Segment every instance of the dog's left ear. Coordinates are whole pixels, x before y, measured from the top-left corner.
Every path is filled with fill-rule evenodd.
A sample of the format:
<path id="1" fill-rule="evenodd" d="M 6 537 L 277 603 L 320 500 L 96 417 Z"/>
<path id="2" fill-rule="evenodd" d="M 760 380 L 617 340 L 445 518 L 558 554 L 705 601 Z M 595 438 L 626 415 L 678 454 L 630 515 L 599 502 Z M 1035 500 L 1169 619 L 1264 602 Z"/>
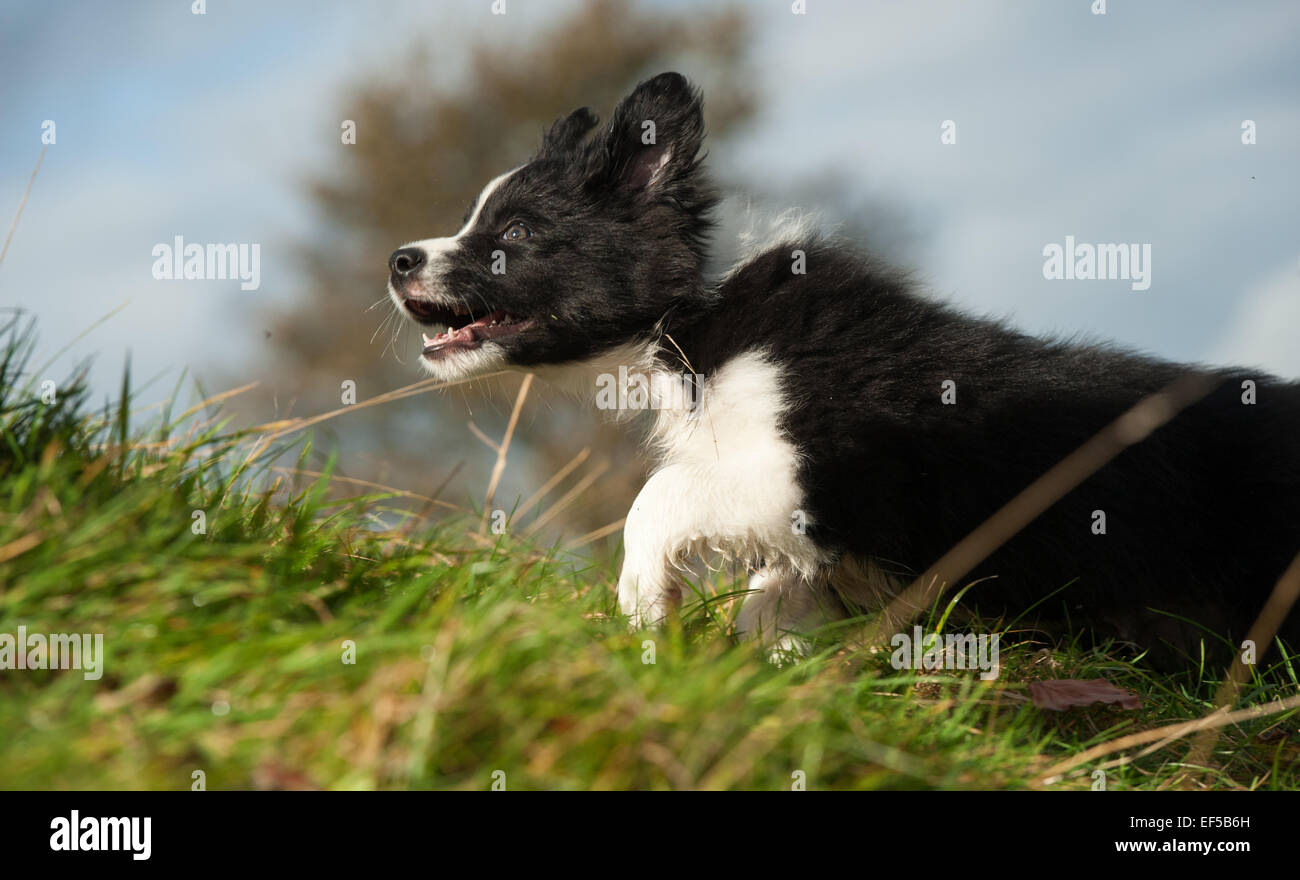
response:
<path id="1" fill-rule="evenodd" d="M 573 151 L 588 133 L 598 122 L 598 118 L 588 107 L 582 107 L 563 117 L 557 119 L 544 136 L 540 154 L 561 155 Z"/>
<path id="2" fill-rule="evenodd" d="M 629 191 L 653 194 L 668 192 L 689 182 L 699 166 L 697 156 L 704 137 L 702 98 L 685 77 L 677 73 L 664 73 L 640 84 L 616 107 L 606 135 L 604 181 L 608 185 Z"/>

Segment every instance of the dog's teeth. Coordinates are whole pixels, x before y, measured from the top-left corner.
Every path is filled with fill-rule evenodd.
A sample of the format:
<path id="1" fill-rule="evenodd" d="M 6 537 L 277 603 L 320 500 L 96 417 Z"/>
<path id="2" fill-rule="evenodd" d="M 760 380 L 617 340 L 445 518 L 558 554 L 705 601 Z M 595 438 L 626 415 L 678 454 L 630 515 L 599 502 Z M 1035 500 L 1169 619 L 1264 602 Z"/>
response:
<path id="1" fill-rule="evenodd" d="M 434 343 L 434 339 L 430 338 L 427 333 L 422 333 L 423 341 L 426 346 Z"/>

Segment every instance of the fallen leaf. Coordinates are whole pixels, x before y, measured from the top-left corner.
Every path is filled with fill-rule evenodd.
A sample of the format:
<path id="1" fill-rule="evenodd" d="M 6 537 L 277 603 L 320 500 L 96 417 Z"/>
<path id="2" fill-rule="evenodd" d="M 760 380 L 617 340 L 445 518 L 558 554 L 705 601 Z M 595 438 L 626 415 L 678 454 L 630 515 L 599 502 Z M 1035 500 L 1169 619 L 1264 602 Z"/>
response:
<path id="1" fill-rule="evenodd" d="M 1141 707 L 1141 698 L 1132 692 L 1119 688 L 1101 678 L 1088 680 L 1061 679 L 1030 682 L 1029 688 L 1032 701 L 1038 708 L 1060 711 L 1076 707 L 1088 706 L 1097 702 L 1119 704 L 1122 709 L 1133 710 Z"/>
<path id="2" fill-rule="evenodd" d="M 266 761 L 253 770 L 252 778 L 254 786 L 259 790 L 275 790 L 318 791 L 323 789 L 306 774 L 300 771 L 292 769 L 275 761 Z"/>

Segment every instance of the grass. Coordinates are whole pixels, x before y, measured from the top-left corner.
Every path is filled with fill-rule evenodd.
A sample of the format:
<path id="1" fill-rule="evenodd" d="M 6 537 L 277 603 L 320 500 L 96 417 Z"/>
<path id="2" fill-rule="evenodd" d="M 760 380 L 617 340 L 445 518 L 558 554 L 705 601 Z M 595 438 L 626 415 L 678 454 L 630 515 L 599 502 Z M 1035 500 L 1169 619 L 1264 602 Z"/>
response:
<path id="1" fill-rule="evenodd" d="M 260 437 L 228 430 L 205 410 L 132 428 L 124 406 L 91 416 L 76 376 L 47 404 L 25 369 L 31 334 L 11 322 L 0 381 L 0 632 L 104 633 L 103 678 L 87 681 L 79 671 L 0 670 L 0 788 L 189 789 L 201 770 L 207 788 L 625 789 L 638 788 L 853 789 L 1090 788 L 1096 761 L 1044 782 L 1054 765 L 1122 735 L 1201 717 L 1212 709 L 1218 679 L 1203 673 L 1164 677 L 1096 648 L 1003 645 L 1001 677 L 987 683 L 972 675 L 899 673 L 880 654 L 830 639 L 810 658 L 777 667 L 731 634 L 732 605 L 724 598 L 698 603 L 660 633 L 631 633 L 614 614 L 614 571 L 508 535 L 480 535 L 473 512 L 424 521 L 399 506 L 394 492 L 347 497 L 327 466 L 317 479 L 277 477 L 269 454 L 247 464 Z M 1188 767 L 1186 737 L 1141 755 L 1137 748 L 1106 756 L 1108 789 L 1203 788 L 1294 789 L 1300 785 L 1297 709 L 1224 727 L 1206 767 Z M 1138 712 L 1099 706 L 1060 713 L 1041 712 L 1026 699 L 1029 680 L 1104 677 L 1143 696 Z M 1257 704 L 1296 693 L 1295 669 L 1282 661 L 1245 684 L 1239 705 Z"/>

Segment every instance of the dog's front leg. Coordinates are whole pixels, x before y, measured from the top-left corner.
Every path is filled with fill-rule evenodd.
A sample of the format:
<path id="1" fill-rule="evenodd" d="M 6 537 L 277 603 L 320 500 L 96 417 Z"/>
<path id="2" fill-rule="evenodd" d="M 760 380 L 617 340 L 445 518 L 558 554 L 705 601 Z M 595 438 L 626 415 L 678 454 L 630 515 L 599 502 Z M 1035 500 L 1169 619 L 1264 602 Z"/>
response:
<path id="1" fill-rule="evenodd" d="M 737 634 L 743 638 L 756 641 L 769 649 L 769 657 L 779 663 L 788 655 L 805 655 L 812 644 L 804 634 L 846 616 L 846 609 L 828 584 L 827 571 L 820 571 L 812 578 L 805 577 L 783 563 L 762 569 L 750 577 L 747 594 L 735 621 Z"/>
<path id="2" fill-rule="evenodd" d="M 628 514 L 624 528 L 625 557 L 618 587 L 618 598 L 621 611 L 628 617 L 632 626 L 639 628 L 658 624 L 680 601 L 682 582 L 676 565 L 689 544 L 694 525 L 691 521 L 690 487 L 681 467 L 668 467 L 654 473 L 638 494 Z"/>
<path id="3" fill-rule="evenodd" d="M 791 526 L 791 515 L 799 506 L 794 484 L 771 479 L 777 468 L 752 455 L 735 454 L 728 462 L 715 465 L 698 463 L 669 465 L 653 474 L 634 501 L 625 525 L 625 559 L 619 583 L 619 605 L 635 627 L 658 624 L 680 601 L 683 584 L 681 566 L 693 555 L 704 555 L 716 548 L 733 560 L 771 559 L 798 560 L 805 571 L 813 571 L 817 552 L 809 539 Z"/>

